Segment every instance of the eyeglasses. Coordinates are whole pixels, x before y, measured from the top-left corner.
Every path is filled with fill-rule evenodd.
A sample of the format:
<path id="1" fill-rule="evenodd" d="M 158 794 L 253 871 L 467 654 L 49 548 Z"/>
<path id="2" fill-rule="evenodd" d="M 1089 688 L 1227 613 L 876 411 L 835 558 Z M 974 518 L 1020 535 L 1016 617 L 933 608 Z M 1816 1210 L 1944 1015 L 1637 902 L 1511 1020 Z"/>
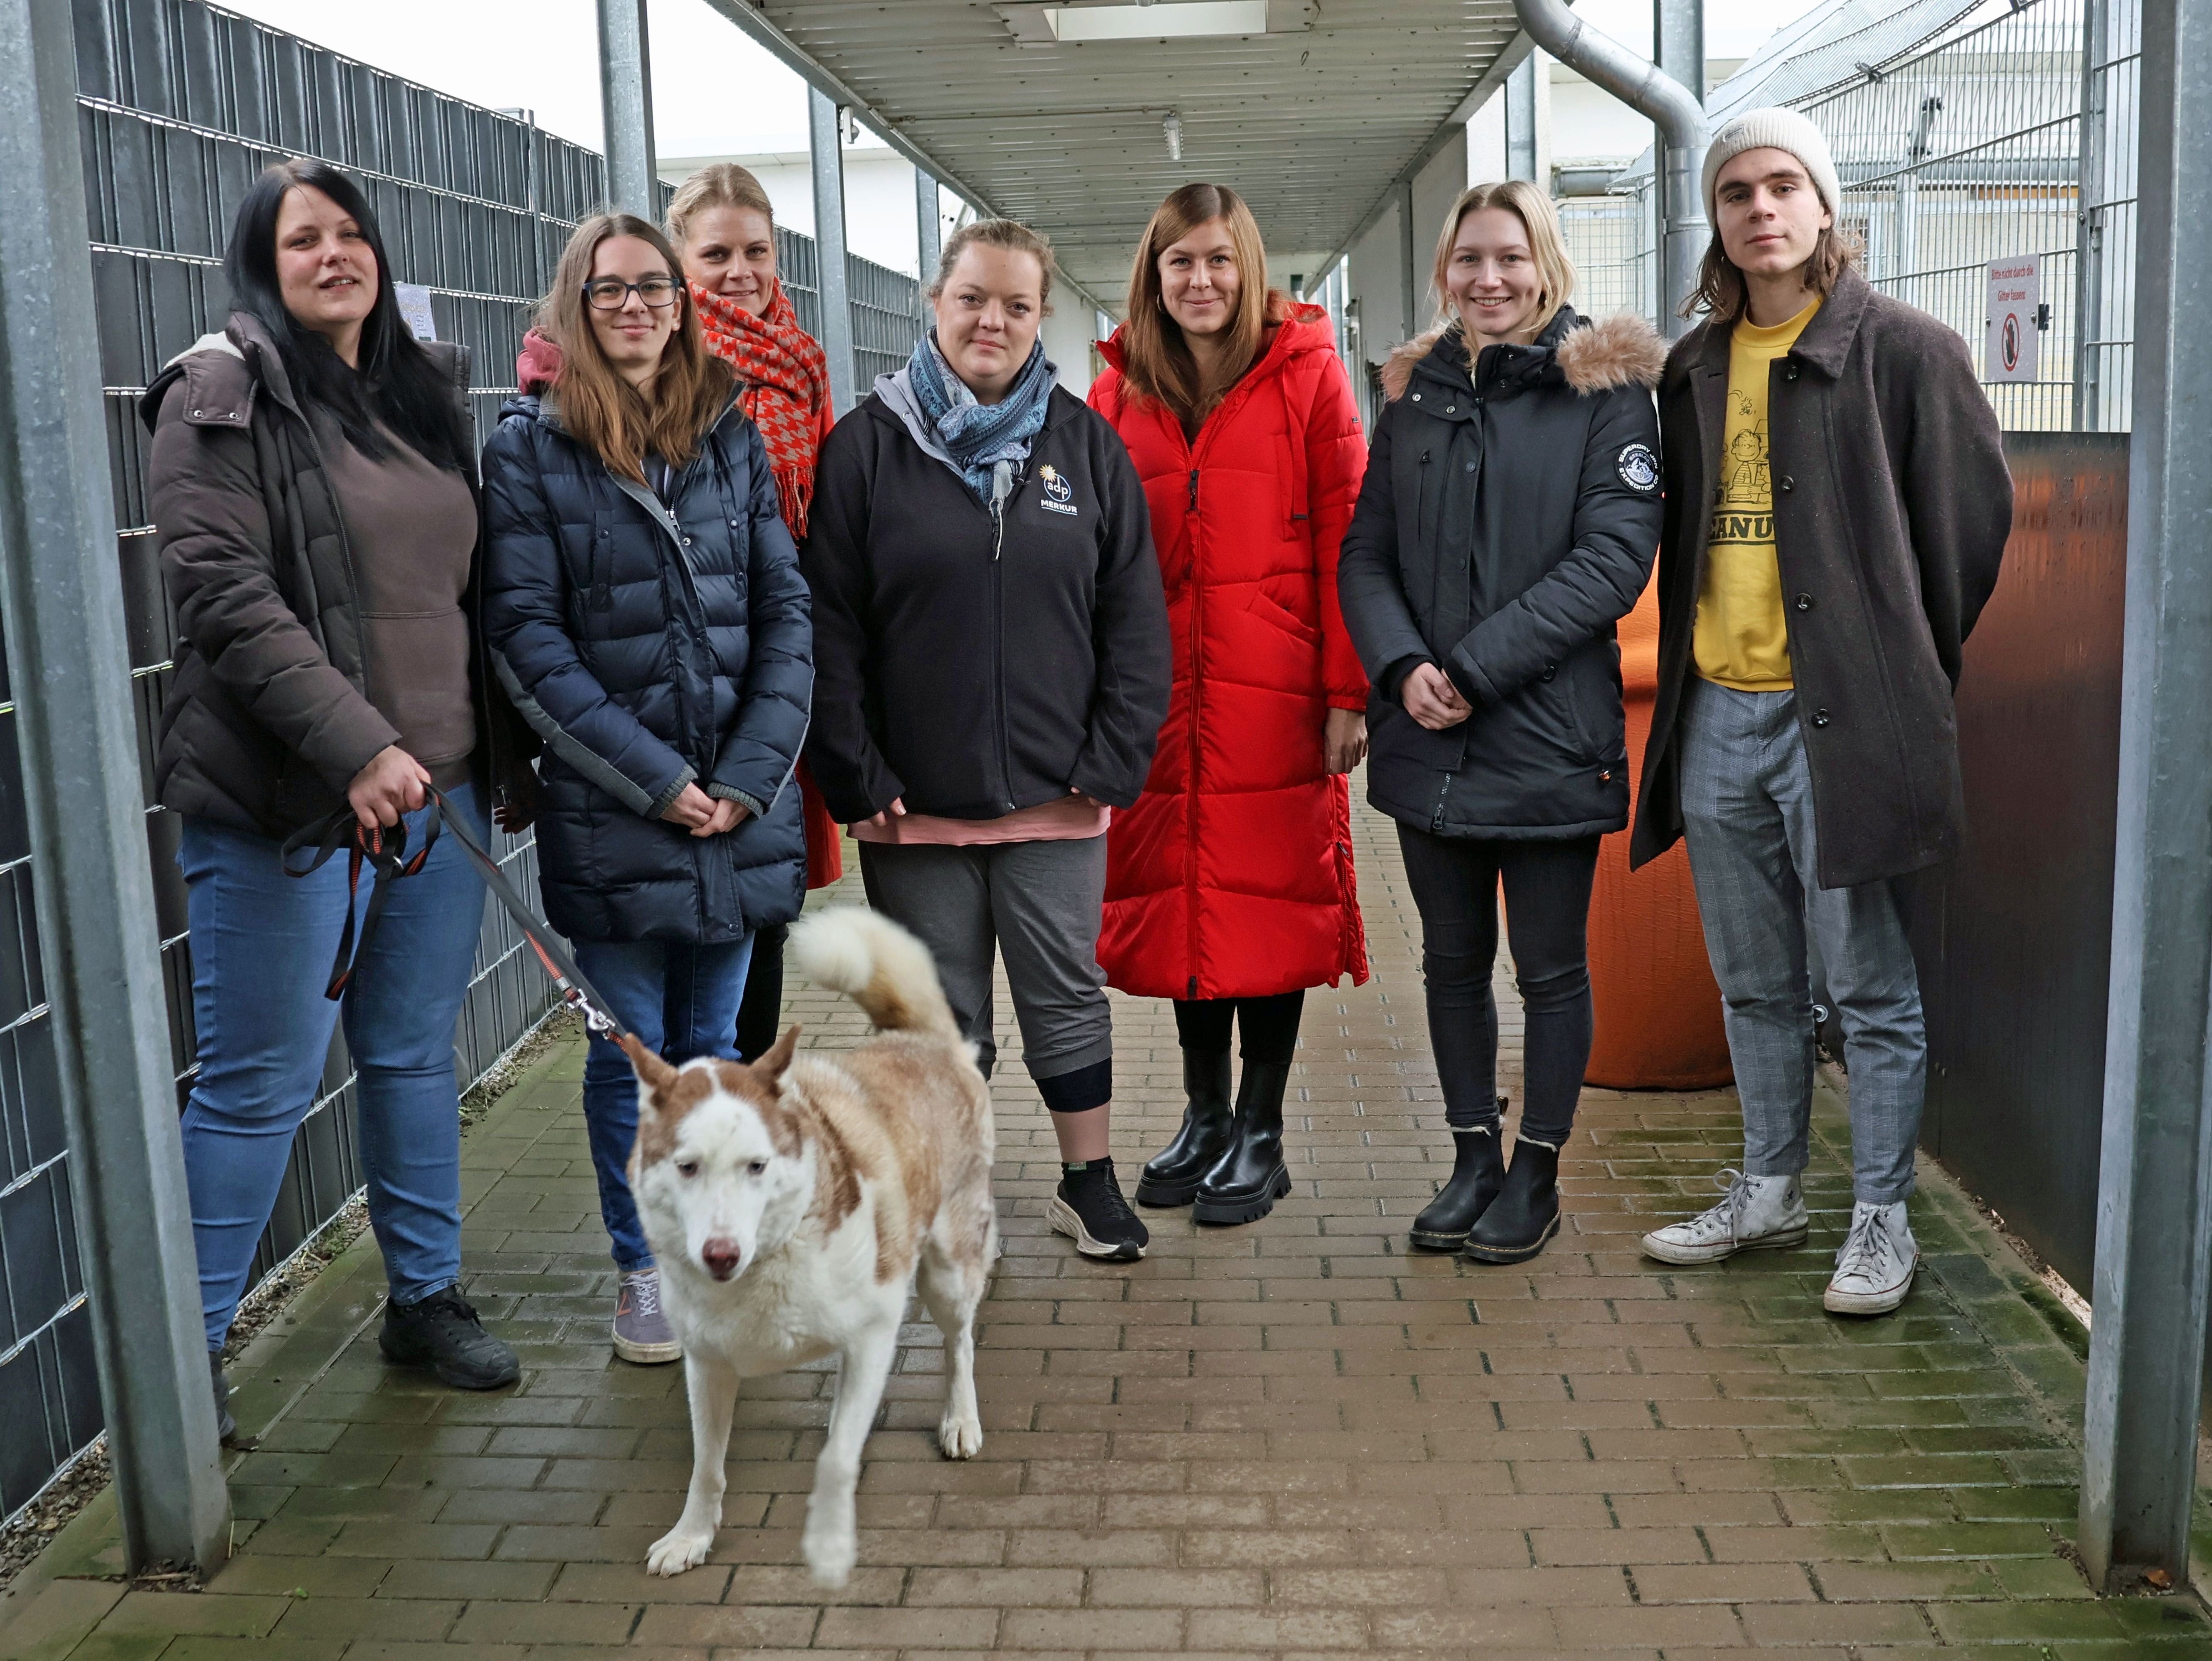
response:
<path id="1" fill-rule="evenodd" d="M 634 283 L 611 277 L 593 279 L 584 285 L 584 293 L 588 304 L 596 310 L 614 311 L 625 307 L 629 293 L 635 292 L 644 305 L 651 309 L 662 309 L 674 303 L 678 288 L 673 279 L 665 275 L 652 275 Z"/>

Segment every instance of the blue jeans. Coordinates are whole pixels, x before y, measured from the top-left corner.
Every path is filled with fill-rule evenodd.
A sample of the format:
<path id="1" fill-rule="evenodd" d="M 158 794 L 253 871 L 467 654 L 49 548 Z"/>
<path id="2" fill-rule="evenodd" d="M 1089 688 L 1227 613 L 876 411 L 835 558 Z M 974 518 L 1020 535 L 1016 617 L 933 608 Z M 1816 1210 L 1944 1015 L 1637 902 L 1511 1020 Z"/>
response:
<path id="1" fill-rule="evenodd" d="M 454 1033 L 483 923 L 484 885 L 453 838 L 442 836 L 423 870 L 393 887 L 376 934 L 341 1002 L 324 995 L 348 910 L 347 861 L 342 854 L 303 879 L 283 874 L 276 841 L 187 816 L 178 860 L 187 883 L 198 1070 L 181 1123 L 207 1338 L 211 1350 L 223 1342 L 283 1180 L 296 1131 L 319 1094 L 334 1026 L 342 1015 L 356 1078 L 357 1141 L 370 1215 L 394 1299 L 412 1303 L 459 1281 L 460 1181 Z M 480 838 L 488 832 L 471 788 L 447 794 Z M 358 904 L 365 910 L 375 878 L 365 868 Z M 421 814 L 409 818 L 410 848 L 419 846 Z"/>
<path id="2" fill-rule="evenodd" d="M 753 941 L 750 936 L 738 942 L 705 946 L 660 940 L 615 943 L 572 941 L 575 963 L 616 1017 L 645 1044 L 674 1065 L 702 1056 L 738 1060 L 734 1042 L 737 1012 L 744 990 Z M 582 1091 L 589 1142 L 614 1260 L 623 1273 L 653 1266 L 653 1253 L 644 1237 L 625 1173 L 637 1131 L 638 1085 L 630 1061 L 617 1046 L 595 1033 L 590 1037 Z"/>

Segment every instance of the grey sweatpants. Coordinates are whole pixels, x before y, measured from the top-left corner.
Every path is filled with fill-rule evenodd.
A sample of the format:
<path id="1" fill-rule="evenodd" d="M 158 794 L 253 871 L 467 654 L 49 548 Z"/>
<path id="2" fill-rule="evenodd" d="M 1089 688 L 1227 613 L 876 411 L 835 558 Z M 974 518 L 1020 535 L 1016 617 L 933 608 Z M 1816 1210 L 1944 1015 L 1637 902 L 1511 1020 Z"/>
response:
<path id="1" fill-rule="evenodd" d="M 1012 843 L 966 847 L 861 843 L 859 847 L 864 885 L 870 904 L 913 932 L 930 948 L 956 1019 L 976 1046 L 988 1077 L 995 1061 L 994 952 L 1003 952 L 1028 1069 L 1051 1109 L 1076 1112 L 1104 1104 L 1111 1097 L 1112 1022 L 1097 955 L 1107 864 L 1107 838 L 1103 834 L 1085 839 Z"/>
<path id="2" fill-rule="evenodd" d="M 1811 779 L 1793 692 L 1746 693 L 1692 678 L 1682 718 L 1682 806 L 1687 848 L 1711 963 L 1724 999 L 1724 1021 L 1745 1121 L 1744 1172 L 1758 1176 L 1796 1175 L 1806 1167 L 1815 1055 L 1807 936 L 1816 945 L 1844 1031 L 1849 1079 L 1856 1200 L 1883 1205 L 1908 1197 L 1914 1187 L 1913 1157 L 1924 1103 L 1927 1046 L 1917 971 L 1895 885 L 1886 881 L 1840 889 L 1819 888 Z"/>

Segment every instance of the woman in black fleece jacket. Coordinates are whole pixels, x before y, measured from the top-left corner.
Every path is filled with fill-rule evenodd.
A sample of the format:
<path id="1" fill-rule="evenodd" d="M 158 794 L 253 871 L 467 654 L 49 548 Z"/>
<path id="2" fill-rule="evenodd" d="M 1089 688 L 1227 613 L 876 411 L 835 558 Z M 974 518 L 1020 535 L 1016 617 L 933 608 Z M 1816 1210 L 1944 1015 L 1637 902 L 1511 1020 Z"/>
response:
<path id="1" fill-rule="evenodd" d="M 1126 1261 L 1142 1256 L 1147 1234 L 1121 1197 L 1108 1153 L 1112 1033 L 1097 958 L 1109 814 L 1142 792 L 1168 702 L 1170 667 L 1165 608 L 1141 484 L 1113 428 L 1055 384 L 1036 339 L 1052 271 L 1048 246 L 1024 227 L 997 220 L 966 228 L 949 241 L 931 295 L 937 323 L 903 370 L 886 376 L 823 447 L 804 569 L 814 594 L 816 684 L 807 760 L 834 817 L 853 825 L 870 902 L 916 933 L 933 951 L 950 1001 L 988 1073 L 994 1056 L 991 989 L 994 948 L 1004 948 L 1028 1068 L 1054 1117 L 1066 1171 L 1049 1216 L 1085 1256 Z"/>

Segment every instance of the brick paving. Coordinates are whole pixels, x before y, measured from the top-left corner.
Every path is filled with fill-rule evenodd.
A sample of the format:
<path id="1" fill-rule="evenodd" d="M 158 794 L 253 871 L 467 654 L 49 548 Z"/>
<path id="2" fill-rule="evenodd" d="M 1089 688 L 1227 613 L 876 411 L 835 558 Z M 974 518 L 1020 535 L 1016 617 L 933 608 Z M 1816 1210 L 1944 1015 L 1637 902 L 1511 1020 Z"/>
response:
<path id="1" fill-rule="evenodd" d="M 507 1094 L 467 1142 L 469 1293 L 523 1354 L 523 1384 L 489 1397 L 452 1394 L 380 1365 L 373 1343 L 381 1275 L 368 1241 L 345 1256 L 237 1366 L 239 1418 L 263 1445 L 234 1462 L 238 1555 L 200 1596 L 129 1590 L 118 1579 L 112 1506 L 81 1517 L 9 1597 L 0 1654 L 101 1661 L 654 1658 L 1062 1656 L 1588 1656 L 1655 1661 L 1771 1649 L 1802 1658 L 2212 1656 L 2212 1634 L 2195 1598 L 2095 1600 L 2063 1552 L 2073 1512 L 2083 1336 L 1948 1183 L 1931 1172 L 1915 1211 L 1927 1269 L 1903 1312 L 1859 1324 L 1823 1315 L 1817 1298 L 1849 1207 L 1837 1103 L 1821 1102 L 1808 1247 L 1698 1271 L 1662 1272 L 1637 1255 L 1639 1232 L 1703 1202 L 1739 1146 L 1733 1097 L 1589 1092 L 1564 1166 L 1567 1228 L 1534 1264 L 1485 1269 L 1407 1250 L 1403 1231 L 1449 1162 L 1421 1007 L 1414 915 L 1387 826 L 1363 812 L 1358 850 L 1376 978 L 1310 999 L 1291 1107 L 1295 1193 L 1258 1226 L 1200 1232 L 1181 1214 L 1152 1214 L 1152 1254 L 1132 1267 L 1079 1262 L 1042 1218 L 1055 1170 L 1046 1116 L 1018 1065 L 998 1086 L 1005 1252 L 985 1311 L 977 1361 L 988 1441 L 971 1463 L 939 1459 L 936 1332 L 914 1324 L 860 1482 L 861 1564 L 845 1593 L 822 1597 L 799 1567 L 798 1532 L 828 1400 L 822 1369 L 748 1384 L 739 1403 L 724 1530 L 709 1564 L 673 1582 L 648 1579 L 641 1559 L 679 1510 L 690 1452 L 680 1371 L 612 1362 L 604 1335 L 613 1288 L 577 1104 L 581 1053 L 566 1043 Z M 1178 1066 L 1166 1007 L 1120 1000 L 1118 1159 L 1132 1170 L 1178 1111 Z M 854 1014 L 801 985 L 793 1008 L 822 1046 L 856 1041 Z"/>

